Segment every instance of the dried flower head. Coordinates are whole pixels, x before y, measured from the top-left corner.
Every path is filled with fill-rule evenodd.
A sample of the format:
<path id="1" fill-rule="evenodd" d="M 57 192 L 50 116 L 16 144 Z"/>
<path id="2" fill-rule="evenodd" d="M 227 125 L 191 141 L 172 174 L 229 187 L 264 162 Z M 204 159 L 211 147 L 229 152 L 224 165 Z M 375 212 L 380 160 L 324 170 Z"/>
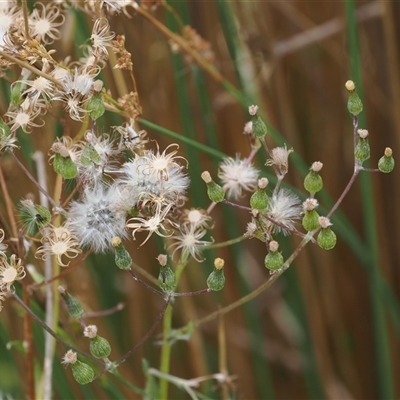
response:
<path id="1" fill-rule="evenodd" d="M 151 151 L 146 153 L 147 162 L 143 163 L 141 166 L 141 173 L 150 177 L 156 176 L 159 180 L 168 181 L 169 179 L 169 170 L 179 170 L 184 168 L 176 160 L 181 159 L 186 162 L 186 169 L 187 167 L 187 161 L 184 157 L 180 156 L 175 156 L 179 148 L 178 144 L 171 144 L 160 154 L 158 143 L 157 144 L 157 153 L 155 154 Z M 178 149 L 167 154 L 167 150 L 172 147 L 176 147 Z"/>
<path id="2" fill-rule="evenodd" d="M 84 336 L 89 338 L 92 339 L 96 337 L 97 335 L 98 329 L 96 325 L 89 325 L 84 328 L 84 333 L 83 331 Z"/>
<path id="3" fill-rule="evenodd" d="M 44 121 L 39 122 L 41 123 L 34 122 L 35 118 L 39 115 L 41 111 L 41 107 L 38 107 L 38 100 L 33 107 L 29 99 L 25 99 L 25 101 L 14 111 L 10 110 L 6 112 L 5 116 L 8 117 L 8 124 L 11 125 L 11 130 L 12 132 L 16 131 L 20 126 L 26 134 L 31 132 L 31 127 L 40 127 L 44 125 Z"/>
<path id="4" fill-rule="evenodd" d="M 228 197 L 236 199 L 242 196 L 243 191 L 253 191 L 257 188 L 258 172 L 247 160 L 242 160 L 237 157 L 236 159 L 230 158 L 225 159 L 220 165 L 219 168 L 218 176 L 223 183 L 223 188 L 227 193 Z"/>
<path id="5" fill-rule="evenodd" d="M 46 44 L 49 44 L 56 40 L 60 39 L 60 33 L 58 28 L 64 23 L 65 18 L 60 9 L 57 5 L 50 3 L 44 5 L 39 2 L 35 2 L 35 8 L 29 18 L 29 25 L 32 32 L 32 36 L 38 38 Z"/>
<path id="6" fill-rule="evenodd" d="M 274 232 L 283 232 L 283 234 L 287 234 L 295 228 L 295 222 L 299 220 L 302 214 L 302 208 L 300 200 L 296 195 L 287 189 L 282 189 L 270 198 L 267 216 L 277 223 L 266 220 L 267 227 L 273 225 L 272 230 Z"/>
<path id="7" fill-rule="evenodd" d="M 165 267 L 167 265 L 168 257 L 166 254 L 159 254 L 156 258 L 160 265 L 160 266 Z"/>
<path id="8" fill-rule="evenodd" d="M 358 128 L 357 133 L 361 139 L 363 139 L 367 138 L 368 134 L 369 134 L 368 130 L 364 129 L 359 129 Z"/>
<path id="9" fill-rule="evenodd" d="M 63 357 L 62 362 L 62 364 L 67 364 L 65 365 L 74 364 L 77 362 L 77 353 L 71 350 L 68 350 Z"/>
<path id="10" fill-rule="evenodd" d="M 57 261 L 60 266 L 67 267 L 70 263 L 65 264 L 62 260 L 63 255 L 69 258 L 76 258 L 82 251 L 79 247 L 79 242 L 76 236 L 74 236 L 68 228 L 62 226 L 56 227 L 51 225 L 45 227 L 45 235 L 42 240 L 43 246 L 39 247 L 35 253 L 35 257 L 45 260 L 50 255 L 56 256 Z"/>
<path id="11" fill-rule="evenodd" d="M 252 121 L 247 121 L 245 125 L 243 130 L 243 134 L 250 135 L 254 134 L 253 133 L 253 129 L 252 125 L 253 125 Z"/>
<path id="12" fill-rule="evenodd" d="M 272 149 L 270 153 L 271 158 L 267 160 L 266 165 L 273 167 L 276 174 L 278 178 L 282 178 L 287 174 L 289 166 L 288 159 L 289 155 L 293 152 L 293 149 L 287 149 L 286 145 L 283 147 L 277 147 Z"/>
<path id="13" fill-rule="evenodd" d="M 10 258 L 9 263 L 3 255 L 0 259 L 0 292 L 10 292 L 12 291 L 11 287 L 15 281 L 23 279 L 25 277 L 26 273 L 23 266 L 21 264 L 21 260 L 17 258 L 17 257 L 14 253 Z"/>
<path id="14" fill-rule="evenodd" d="M 142 207 L 149 202 L 154 206 L 160 205 L 164 207 L 171 205 L 178 206 L 182 204 L 182 200 L 189 185 L 189 179 L 183 171 L 183 168 L 172 159 L 160 155 L 161 159 L 157 158 L 152 151 L 148 151 L 140 156 L 136 154 L 133 160 L 124 164 L 122 168 L 122 173 L 116 182 L 122 187 L 127 198 L 135 205 L 140 202 Z"/>
<path id="15" fill-rule="evenodd" d="M 318 219 L 318 220 L 320 224 L 321 228 L 325 229 L 329 227 L 330 226 L 332 226 L 332 224 L 329 219 L 329 218 L 322 216 L 321 215 Z"/>
<path id="16" fill-rule="evenodd" d="M 316 161 L 311 165 L 310 170 L 314 172 L 320 172 L 323 166 L 323 163 L 319 161 Z"/>
<path id="17" fill-rule="evenodd" d="M 306 211 L 311 211 L 318 207 L 318 201 L 314 198 L 307 198 L 303 203 L 303 210 Z"/>
<path id="18" fill-rule="evenodd" d="M 126 227 L 132 229 L 133 229 L 132 234 L 134 241 L 136 232 L 148 231 L 147 237 L 145 239 L 142 243 L 141 246 L 146 243 L 153 233 L 156 233 L 158 236 L 165 237 L 171 236 L 171 234 L 166 234 L 167 230 L 164 224 L 171 223 L 166 217 L 170 210 L 172 205 L 162 208 L 161 206 L 157 206 L 155 213 L 149 217 L 134 217 L 127 221 Z"/>
<path id="19" fill-rule="evenodd" d="M 273 240 L 271 242 L 270 240 L 268 247 L 269 247 L 269 251 L 274 252 L 276 252 L 277 251 L 279 247 L 279 243 L 277 241 Z"/>
<path id="20" fill-rule="evenodd" d="M 0 258 L 4 256 L 5 256 L 5 250 L 7 249 L 8 245 L 2 243 L 4 239 L 5 235 L 5 233 L 3 229 L 0 229 Z"/>
<path id="21" fill-rule="evenodd" d="M 180 219 L 182 226 L 186 225 L 190 225 L 196 228 L 210 229 L 213 227 L 212 218 L 207 212 L 206 210 L 202 209 L 190 208 L 192 209 L 187 209 L 183 210 Z"/>
<path id="22" fill-rule="evenodd" d="M 214 242 L 203 241 L 201 240 L 207 232 L 206 230 L 201 228 L 197 228 L 191 225 L 185 225 L 180 228 L 179 234 L 171 237 L 171 240 L 175 242 L 168 247 L 168 251 L 173 249 L 172 258 L 179 249 L 182 251 L 181 258 L 185 258 L 186 256 L 191 255 L 196 261 L 201 262 L 205 260 L 201 255 L 201 247 L 206 246 Z"/>
<path id="23" fill-rule="evenodd" d="M 139 151 L 143 150 L 144 146 L 149 141 L 145 139 L 147 134 L 145 130 L 137 131 L 135 128 L 135 124 L 134 120 L 131 120 L 130 123 L 126 123 L 121 126 L 116 126 L 112 128 L 121 135 L 121 139 L 119 145 L 119 149 L 122 150 Z"/>
<path id="24" fill-rule="evenodd" d="M 101 59 L 108 60 L 108 54 L 107 47 L 112 46 L 111 42 L 115 35 L 113 32 L 110 32 L 110 27 L 108 22 L 106 18 L 98 18 L 95 22 L 93 28 L 91 38 L 90 38 L 93 44 L 93 55 L 98 58 L 103 58 Z"/>
<path id="25" fill-rule="evenodd" d="M 104 252 L 111 243 L 112 239 L 116 236 L 123 238 L 127 238 L 127 233 L 125 229 L 125 221 L 126 209 L 124 209 L 125 202 L 117 186 L 106 187 L 101 184 L 97 184 L 93 189 L 89 187 L 85 190 L 82 201 L 73 201 L 68 212 L 68 218 L 66 226 L 79 241 L 81 246 L 87 246 L 92 248 L 97 252 Z"/>

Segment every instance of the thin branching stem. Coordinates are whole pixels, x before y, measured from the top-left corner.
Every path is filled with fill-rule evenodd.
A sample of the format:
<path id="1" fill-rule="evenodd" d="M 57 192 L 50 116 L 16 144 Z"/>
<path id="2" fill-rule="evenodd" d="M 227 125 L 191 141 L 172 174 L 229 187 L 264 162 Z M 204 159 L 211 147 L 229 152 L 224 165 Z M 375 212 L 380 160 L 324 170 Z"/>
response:
<path id="1" fill-rule="evenodd" d="M 33 182 L 40 192 L 44 194 L 48 199 L 51 204 L 59 210 L 59 206 L 53 199 L 49 194 L 37 181 L 18 158 L 13 154 L 15 153 L 11 153 L 13 158 L 24 172 L 29 179 Z"/>
<path id="2" fill-rule="evenodd" d="M 104 366 L 104 363 L 100 360 L 94 357 L 90 354 L 83 351 L 71 344 L 65 341 L 62 337 L 57 334 L 38 317 L 19 297 L 15 292 L 12 296 L 31 317 L 42 326 L 43 329 L 53 336 L 56 340 L 64 345 L 66 349 L 71 349 L 76 352 L 89 359 L 99 365 Z"/>
<path id="3" fill-rule="evenodd" d="M 117 366 L 126 361 L 137 349 L 138 348 L 151 336 L 155 329 L 161 321 L 161 320 L 165 313 L 167 308 L 170 303 L 170 297 L 166 298 L 168 299 L 165 299 L 164 305 L 159 314 L 157 318 L 149 330 L 137 344 L 124 355 L 113 364 Z"/>

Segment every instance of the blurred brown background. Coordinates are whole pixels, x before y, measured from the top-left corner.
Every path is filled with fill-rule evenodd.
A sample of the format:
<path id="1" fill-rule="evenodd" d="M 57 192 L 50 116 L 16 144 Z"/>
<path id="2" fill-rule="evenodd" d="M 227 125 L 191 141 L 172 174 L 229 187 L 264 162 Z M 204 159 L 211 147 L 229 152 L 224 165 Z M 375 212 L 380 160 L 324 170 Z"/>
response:
<path id="1" fill-rule="evenodd" d="M 311 398 L 313 393 L 323 393 L 323 397 L 333 399 L 379 398 L 382 394 L 375 336 L 379 334 L 374 317 L 374 297 L 383 309 L 383 325 L 388 329 L 391 375 L 394 379 L 396 397 L 400 395 L 400 385 L 396 378 L 400 372 L 398 335 L 385 306 L 387 300 L 374 286 L 374 276 L 340 234 L 336 248 L 326 253 L 311 244 L 302 252 L 291 269 L 269 290 L 260 295 L 249 307 L 233 311 L 224 318 L 227 346 L 227 363 L 229 374 L 236 375 L 237 399 L 263 399 L 271 382 L 277 399 Z M 345 3 L 340 1 L 237 1 L 229 3 L 234 16 L 233 23 L 239 33 L 237 64 L 243 82 L 239 82 L 227 46 L 216 1 L 186 1 L 184 9 L 181 2 L 170 1 L 178 13 L 187 10 L 183 17 L 203 38 L 211 43 L 217 69 L 238 88 L 242 83 L 246 92 L 257 102 L 263 114 L 308 166 L 316 159 L 324 163 L 322 175 L 327 192 L 335 199 L 341 194 L 353 172 L 352 121 L 346 108 L 347 96 L 344 84 L 351 77 Z M 177 93 L 177 78 L 186 81 L 192 115 L 193 137 L 202 142 L 209 143 L 206 137 L 207 121 L 215 126 L 220 150 L 232 156 L 239 152 L 245 157 L 250 150 L 247 140 L 241 133 L 248 118 L 244 108 L 217 82 L 205 74 L 206 87 L 213 112 L 204 116 L 197 96 L 194 76 L 197 69 L 184 61 L 178 76 L 173 71 L 169 41 L 146 20 L 139 16 L 129 19 L 121 15 L 110 20 L 111 27 L 117 34 L 125 34 L 132 59 L 145 119 L 184 135 Z M 400 111 L 399 58 L 399 3 L 383 1 L 356 1 L 366 124 L 370 134 L 371 167 L 375 167 L 385 148 L 392 147 L 395 157 L 399 153 Z M 99 256 L 88 262 L 88 268 L 80 267 L 65 280 L 87 307 L 94 310 L 123 301 L 128 305 L 123 312 L 107 320 L 103 328 L 113 343 L 113 352 L 121 354 L 142 337 L 155 319 L 161 306 L 157 298 L 113 268 Z M 375 215 L 366 215 L 363 211 L 364 198 L 358 179 L 340 208 L 362 242 L 366 240 L 366 225 L 375 220 L 379 255 L 378 268 L 399 300 L 399 205 L 398 173 L 396 168 L 391 174 L 371 174 Z M 254 239 L 232 250 L 222 249 L 215 254 L 226 259 L 227 284 L 222 294 L 179 299 L 175 302 L 174 327 L 180 327 L 236 300 L 268 279 L 269 275 L 263 264 L 265 246 Z M 190 342 L 180 342 L 173 349 L 171 373 L 187 378 L 218 372 L 217 320 L 198 328 Z M 122 374 L 136 384 L 144 385 L 140 359 L 144 356 L 157 368 L 159 348 L 150 339 L 122 368 Z M 192 264 L 185 270 L 180 291 L 200 290 L 213 265 L 210 259 L 201 265 Z M 157 274 L 156 256 L 161 250 L 153 242 L 139 249 L 132 245 L 133 259 L 153 274 Z M 228 227 L 220 206 L 213 214 L 216 221 L 214 239 L 219 242 L 235 236 Z M 195 176 L 191 206 L 207 207 L 207 200 L 195 197 L 203 188 Z M 210 169 L 215 177 L 218 171 L 209 155 L 197 154 L 202 170 Z M 292 166 L 286 182 L 302 190 L 302 174 Z M 114 96 L 123 95 L 125 88 L 114 85 L 111 73 L 106 71 L 105 78 Z M 148 129 L 148 137 L 157 139 L 162 149 L 172 140 Z M 235 211 L 239 229 L 243 232 L 249 219 L 245 212 Z M 60 53 L 68 54 L 72 49 L 66 35 Z M 289 245 L 299 243 L 296 238 L 284 244 L 284 255 L 290 255 Z M 153 14 L 161 21 L 166 21 L 164 11 L 160 8 Z M 174 390 L 171 398 L 188 398 L 186 394 Z M 259 167 L 267 172 L 263 156 L 259 160 Z M 17 179 L 10 166 L 8 180 Z M 66 22 L 68 29 L 76 23 L 72 18 Z M 39 140 L 39 132 L 33 132 L 33 140 Z"/>

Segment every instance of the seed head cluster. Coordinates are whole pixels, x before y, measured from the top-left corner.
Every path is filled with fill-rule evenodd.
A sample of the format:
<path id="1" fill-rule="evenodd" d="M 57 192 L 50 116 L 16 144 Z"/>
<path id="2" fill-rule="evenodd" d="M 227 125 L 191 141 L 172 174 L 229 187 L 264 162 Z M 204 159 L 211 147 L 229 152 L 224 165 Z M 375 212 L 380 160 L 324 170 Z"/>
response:
<path id="1" fill-rule="evenodd" d="M 251 137 L 251 154 L 248 158 L 228 157 L 219 164 L 216 183 L 209 172 L 203 172 L 202 177 L 213 200 L 208 210 L 185 206 L 190 183 L 187 160 L 180 154 L 179 146 L 175 143 L 162 147 L 149 137 L 140 126 L 141 107 L 138 92 L 132 91 L 114 99 L 102 80 L 104 70 L 110 67 L 122 70 L 133 77 L 133 66 L 130 53 L 125 49 L 125 37 L 111 30 L 109 21 L 119 13 L 131 17 L 140 5 L 132 0 L 69 2 L 58 1 L 35 2 L 27 17 L 18 1 L 5 1 L 0 3 L 0 65 L 3 71 L 18 69 L 18 78 L 10 85 L 11 101 L 0 121 L 0 154 L 18 150 L 17 130 L 26 133 L 46 131 L 48 121 L 55 118 L 66 128 L 63 136 L 54 139 L 49 152 L 49 163 L 61 178 L 62 188 L 58 188 L 59 198 L 54 200 L 52 208 L 38 204 L 31 197 L 20 201 L 20 218 L 24 226 L 28 251 L 33 248 L 36 259 L 51 259 L 64 268 L 85 256 L 86 250 L 98 253 L 114 252 L 124 258 L 123 243 L 131 240 L 143 245 L 155 234 L 165 240 L 165 248 L 172 260 L 192 258 L 198 262 L 204 261 L 202 250 L 213 246 L 214 241 L 209 232 L 215 225 L 210 213 L 217 202 L 244 202 L 246 195 L 255 197 L 250 202 L 253 208 L 245 237 L 255 237 L 269 243 L 275 234 L 295 232 L 295 225 L 303 213 L 303 208 L 298 197 L 278 183 L 274 189 L 253 164 L 254 154 L 261 146 L 253 131 L 255 121 L 245 125 L 246 137 Z M 54 45 L 62 36 L 64 28 L 75 6 L 86 13 L 92 23 L 91 35 L 81 46 L 81 59 L 59 58 Z M 4 230 L 0 230 L 0 307 L 5 298 L 12 294 L 14 283 L 24 278 L 25 272 L 21 259 L 2 243 L 5 238 Z M 266 164 L 273 167 L 280 183 L 288 171 L 290 150 L 283 146 L 268 151 L 269 159 Z M 197 32 L 188 28 L 188 45 L 208 57 L 211 53 L 207 43 L 202 41 Z M 118 113 L 121 118 L 119 125 L 108 127 L 101 126 L 99 118 L 107 111 Z M 250 115 L 258 117 L 258 106 L 250 106 Z M 72 353 L 63 362 L 69 362 L 75 358 Z M 143 1 L 145 9 L 150 2 Z"/>

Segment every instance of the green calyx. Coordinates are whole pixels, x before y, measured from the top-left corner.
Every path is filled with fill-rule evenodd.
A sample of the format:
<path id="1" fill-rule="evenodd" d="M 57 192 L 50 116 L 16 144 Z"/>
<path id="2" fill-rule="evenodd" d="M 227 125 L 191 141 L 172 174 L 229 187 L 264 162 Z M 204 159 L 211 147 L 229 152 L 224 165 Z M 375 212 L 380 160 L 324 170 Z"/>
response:
<path id="1" fill-rule="evenodd" d="M 87 110 L 92 120 L 96 120 L 104 114 L 105 110 L 103 99 L 101 94 L 94 94 L 89 100 L 87 104 Z"/>
<path id="2" fill-rule="evenodd" d="M 207 280 L 207 285 L 210 290 L 215 291 L 219 291 L 224 288 L 225 282 L 225 277 L 224 273 L 223 268 L 219 269 L 215 268 L 214 269 L 208 277 Z"/>
<path id="3" fill-rule="evenodd" d="M 74 364 L 71 364 L 72 371 L 74 379 L 80 384 L 83 385 L 87 384 L 93 381 L 94 376 L 94 372 L 92 368 L 88 365 L 77 360 Z"/>
<path id="4" fill-rule="evenodd" d="M 308 232 L 313 231 L 318 228 L 320 227 L 319 220 L 318 221 L 319 215 L 315 210 L 310 210 L 312 211 L 306 211 L 303 217 L 302 221 L 302 225 L 304 229 Z"/>
<path id="5" fill-rule="evenodd" d="M 381 172 L 385 173 L 389 173 L 393 170 L 395 165 L 395 161 L 393 157 L 384 155 L 384 156 L 381 157 L 378 162 L 378 168 Z"/>
<path id="6" fill-rule="evenodd" d="M 361 163 L 362 163 L 370 158 L 370 148 L 369 144 L 368 139 L 364 138 L 366 139 L 359 138 L 354 151 L 355 158 Z"/>
<path id="7" fill-rule="evenodd" d="M 283 266 L 284 260 L 283 256 L 282 255 L 279 251 L 270 251 L 266 256 L 264 261 L 265 267 L 269 269 L 274 271 L 278 270 Z"/>
<path id="8" fill-rule="evenodd" d="M 225 197 L 225 193 L 221 186 L 217 184 L 213 181 L 207 183 L 207 193 L 210 200 L 216 203 L 222 202 L 223 201 Z"/>
<path id="9" fill-rule="evenodd" d="M 115 249 L 115 262 L 118 268 L 126 270 L 129 270 L 132 264 L 132 259 L 129 253 L 121 243 L 120 245 L 116 246 Z"/>
<path id="10" fill-rule="evenodd" d="M 312 195 L 313 195 L 318 192 L 323 188 L 323 182 L 322 178 L 319 174 L 319 173 L 314 171 L 310 171 L 307 175 L 304 180 L 304 188 Z"/>
<path id="11" fill-rule="evenodd" d="M 261 139 L 263 139 L 267 134 L 267 127 L 263 120 L 262 119 L 257 113 L 256 115 L 252 116 L 252 128 L 253 134 L 256 138 Z"/>
<path id="12" fill-rule="evenodd" d="M 253 193 L 253 194 L 250 199 L 250 205 L 252 209 L 261 210 L 265 210 L 268 206 L 269 202 L 269 198 L 265 190 L 266 189 L 257 189 L 257 191 Z"/>
<path id="13" fill-rule="evenodd" d="M 163 266 L 165 267 L 160 267 L 160 273 L 159 271 L 158 281 L 161 289 L 166 293 L 170 293 L 174 292 L 176 285 L 176 278 L 174 273 L 172 269 L 168 266 Z"/>
<path id="14" fill-rule="evenodd" d="M 99 358 L 107 358 L 111 352 L 111 347 L 108 341 L 104 338 L 97 335 L 92 339 L 90 341 L 90 352 L 94 357 Z"/>
<path id="15" fill-rule="evenodd" d="M 91 166 L 94 162 L 94 164 L 98 164 L 101 160 L 99 155 L 93 146 L 89 144 L 83 149 L 80 160 L 83 165 L 86 166 Z"/>
<path id="16" fill-rule="evenodd" d="M 77 319 L 83 316 L 84 310 L 82 306 L 78 300 L 67 292 L 66 290 L 65 292 L 61 292 L 61 296 L 63 300 L 66 305 L 69 315 Z"/>
<path id="17" fill-rule="evenodd" d="M 348 111 L 353 115 L 356 116 L 360 113 L 361 113 L 363 109 L 363 105 L 361 100 L 356 92 L 357 91 L 351 91 L 350 93 L 349 91 L 349 96 L 347 106 Z"/>
<path id="18" fill-rule="evenodd" d="M 57 153 L 54 158 L 53 164 L 53 168 L 55 172 L 62 176 L 65 179 L 72 179 L 76 177 L 78 173 L 78 168 L 76 164 L 74 163 L 70 157 L 64 157 Z"/>
<path id="19" fill-rule="evenodd" d="M 330 227 L 323 229 L 319 232 L 317 239 L 317 241 L 320 247 L 326 250 L 329 250 L 335 247 L 337 240 L 336 234 L 332 231 Z"/>

